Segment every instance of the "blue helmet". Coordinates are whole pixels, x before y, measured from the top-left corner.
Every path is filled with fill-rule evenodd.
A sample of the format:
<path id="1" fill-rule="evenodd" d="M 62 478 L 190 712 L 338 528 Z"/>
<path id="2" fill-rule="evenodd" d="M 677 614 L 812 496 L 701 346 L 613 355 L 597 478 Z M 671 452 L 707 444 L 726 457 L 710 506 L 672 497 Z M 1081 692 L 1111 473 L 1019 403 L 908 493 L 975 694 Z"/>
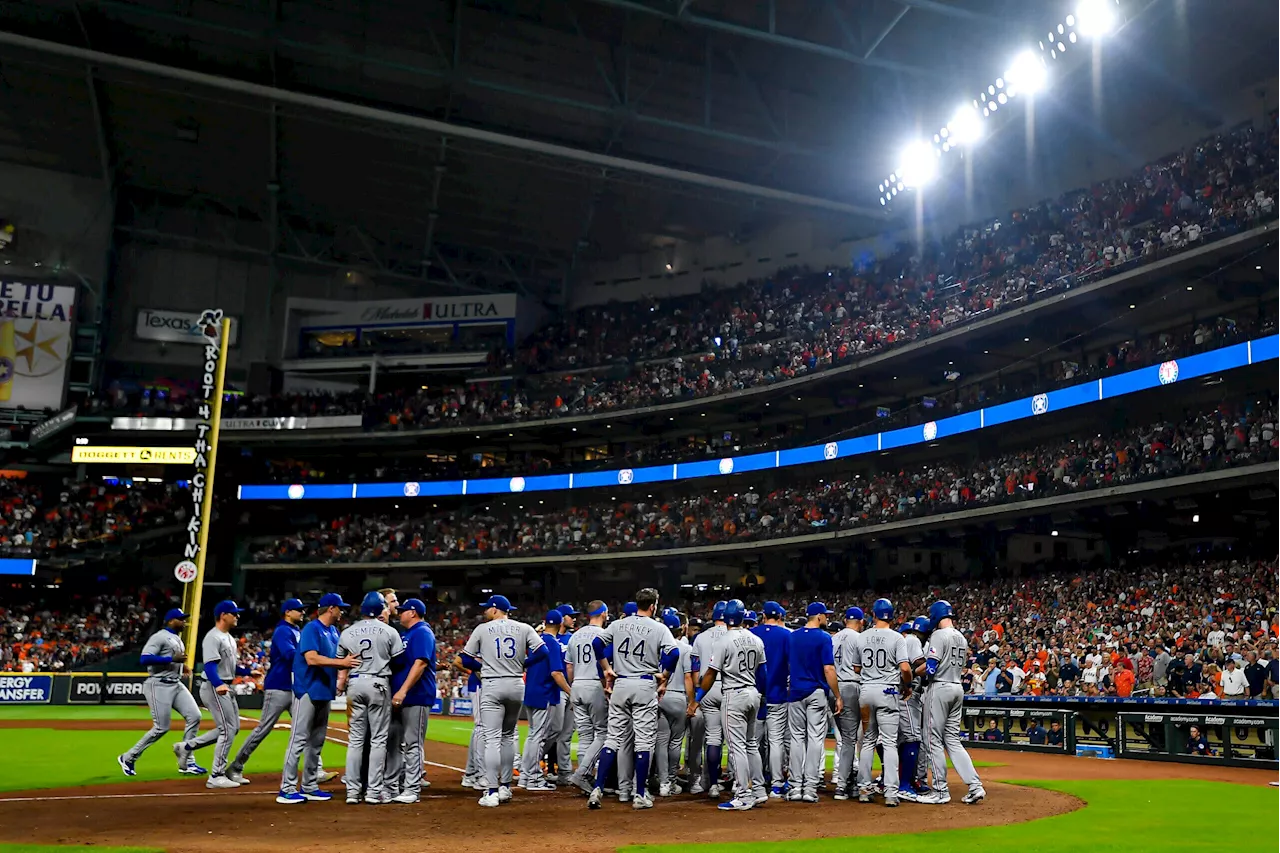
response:
<path id="1" fill-rule="evenodd" d="M 912 630 L 923 635 L 927 634 L 931 629 L 931 622 L 929 618 L 925 616 L 917 616 L 911 621 Z"/>
<path id="2" fill-rule="evenodd" d="M 881 621 L 889 621 L 893 618 L 894 612 L 894 608 L 892 602 L 886 598 L 879 598 L 874 602 L 872 610 L 874 618 Z"/>
<path id="3" fill-rule="evenodd" d="M 668 607 L 663 610 L 661 616 L 663 624 L 670 630 L 675 631 L 681 627 L 681 618 L 678 612 L 675 608 Z"/>
<path id="4" fill-rule="evenodd" d="M 624 616 L 630 616 L 638 614 L 638 607 L 637 603 L 633 601 L 625 602 L 622 609 Z"/>
<path id="5" fill-rule="evenodd" d="M 386 601 L 382 594 L 376 591 L 371 591 L 366 594 L 361 603 L 360 609 L 361 614 L 365 616 L 379 616 L 386 608 Z"/>
<path id="6" fill-rule="evenodd" d="M 721 618 L 730 626 L 740 626 L 745 618 L 746 610 L 745 606 L 742 600 L 738 599 L 733 599 L 726 602 L 723 608 Z"/>
<path id="7" fill-rule="evenodd" d="M 744 617 L 744 623 L 758 624 L 759 620 L 759 617 L 757 612 L 753 610 L 747 610 Z"/>
<path id="8" fill-rule="evenodd" d="M 911 620 L 908 620 L 900 625 L 896 630 L 900 633 L 904 634 L 913 630 L 913 626 Z"/>
<path id="9" fill-rule="evenodd" d="M 717 601 L 713 607 L 712 616 L 712 621 L 723 621 L 725 617 L 725 613 L 728 601 L 720 600 L 722 601 Z"/>
<path id="10" fill-rule="evenodd" d="M 932 626 L 936 627 L 941 620 L 945 618 L 949 618 L 953 616 L 953 609 L 949 602 L 945 600 L 939 600 L 930 605 L 928 618 Z"/>

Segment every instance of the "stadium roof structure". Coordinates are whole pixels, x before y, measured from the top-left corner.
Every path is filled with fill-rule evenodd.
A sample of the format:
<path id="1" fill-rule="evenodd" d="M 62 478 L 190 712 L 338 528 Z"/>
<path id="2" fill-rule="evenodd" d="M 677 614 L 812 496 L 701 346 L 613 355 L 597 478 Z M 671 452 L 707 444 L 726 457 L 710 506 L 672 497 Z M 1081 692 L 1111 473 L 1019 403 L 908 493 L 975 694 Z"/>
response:
<path id="1" fill-rule="evenodd" d="M 559 303 L 583 266 L 671 242 L 722 235 L 744 240 L 790 217 L 821 217 L 844 240 L 877 232 L 888 218 L 873 189 L 906 136 L 923 133 L 996 69 L 1003 56 L 1045 27 L 1046 4 L 1001 0 L 539 0 L 70 0 L 54 3 L 27 0 L 0 8 L 0 159 L 102 179 L 112 198 L 116 231 L 126 237 L 437 284 L 459 291 L 512 290 Z M 1125 0 L 1127 16 L 1159 50 L 1120 51 L 1117 61 L 1155 98 L 1134 99 L 1132 120 L 1172 101 L 1211 124 L 1214 96 L 1274 72 L 1275 40 L 1275 7 L 1256 0 L 1231 4 Z"/>

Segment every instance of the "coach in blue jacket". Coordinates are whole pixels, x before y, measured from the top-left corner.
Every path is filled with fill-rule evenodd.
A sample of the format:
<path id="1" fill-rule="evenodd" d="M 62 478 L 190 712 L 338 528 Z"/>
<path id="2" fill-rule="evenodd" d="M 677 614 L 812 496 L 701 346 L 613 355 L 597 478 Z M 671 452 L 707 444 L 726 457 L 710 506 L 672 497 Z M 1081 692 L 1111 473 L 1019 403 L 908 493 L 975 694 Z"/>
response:
<path id="1" fill-rule="evenodd" d="M 419 802 L 420 790 L 430 784 L 423 779 L 424 753 L 423 748 L 430 710 L 436 698 L 436 655 L 437 643 L 433 632 L 425 621 L 426 607 L 422 600 L 412 597 L 399 606 L 399 621 L 404 630 L 405 666 L 392 672 L 393 707 L 401 710 L 403 725 L 403 739 L 401 744 L 389 744 L 389 749 L 401 749 L 403 780 L 394 802 L 407 804 Z"/>

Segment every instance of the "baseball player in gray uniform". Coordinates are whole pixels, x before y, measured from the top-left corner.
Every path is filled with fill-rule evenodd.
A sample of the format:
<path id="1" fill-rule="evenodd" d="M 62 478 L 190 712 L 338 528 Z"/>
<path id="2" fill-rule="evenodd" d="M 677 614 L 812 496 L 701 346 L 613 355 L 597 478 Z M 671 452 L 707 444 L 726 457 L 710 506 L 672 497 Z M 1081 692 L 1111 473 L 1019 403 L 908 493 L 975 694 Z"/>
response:
<path id="1" fill-rule="evenodd" d="M 722 716 L 729 749 L 729 759 L 733 774 L 733 799 L 718 804 L 718 809 L 744 811 L 767 803 L 768 799 L 759 753 L 748 749 L 749 743 L 754 743 L 757 726 L 762 724 L 762 701 L 767 688 L 767 665 L 765 648 L 761 639 L 742 627 L 746 610 L 741 599 L 727 601 L 724 616 L 727 630 L 712 652 L 700 681 L 699 694 L 704 694 L 718 678 L 722 685 Z"/>
<path id="2" fill-rule="evenodd" d="M 234 601 L 225 600 L 214 606 L 215 623 L 202 640 L 202 651 L 204 679 L 199 688 L 201 701 L 210 711 L 214 719 L 215 729 L 193 739 L 181 741 L 173 747 L 180 766 L 190 762 L 191 754 L 196 750 L 216 743 L 210 778 L 205 782 L 208 788 L 237 788 L 240 784 L 227 777 L 228 758 L 233 740 L 239 729 L 238 706 L 234 695 L 230 691 L 230 684 L 238 674 L 250 674 L 248 669 L 237 666 L 237 647 L 230 631 L 238 622 L 239 615 L 242 611 Z"/>
<path id="3" fill-rule="evenodd" d="M 721 713 L 722 686 L 716 683 L 700 702 L 690 704 L 692 713 L 689 725 L 690 736 L 689 753 L 691 795 L 706 792 L 713 798 L 720 796 L 719 778 L 723 739 L 723 727 Z M 699 632 L 692 642 L 687 684 L 690 694 L 695 692 L 700 676 L 701 662 L 709 658 L 713 648 L 723 637 L 727 630 L 723 618 L 726 601 L 717 601 L 713 607 L 712 625 Z"/>
<path id="4" fill-rule="evenodd" d="M 929 620 L 919 616 L 919 625 L 915 619 L 902 624 L 899 631 L 903 636 L 912 673 L 912 680 L 909 693 L 900 703 L 900 714 L 898 738 L 899 778 L 899 799 L 914 802 L 920 792 L 915 786 L 918 773 L 923 709 L 920 685 L 920 678 L 924 672 L 924 652 L 921 640 L 921 630 L 927 630 Z"/>
<path id="5" fill-rule="evenodd" d="M 593 641 L 602 634 L 604 625 L 608 618 L 608 609 L 602 600 L 588 602 L 586 614 L 590 622 L 573 633 L 566 649 L 566 676 L 571 685 L 570 706 L 579 736 L 578 755 L 578 768 L 570 777 L 570 783 L 590 794 L 595 785 L 593 768 L 606 739 L 608 715 L 608 700 L 601 681 L 601 670 L 597 662 Z"/>
<path id="6" fill-rule="evenodd" d="M 380 619 L 386 609 L 385 599 L 381 593 L 370 591 L 363 599 L 360 607 L 362 619 L 342 630 L 338 643 L 339 656 L 354 655 L 361 660 L 356 667 L 338 673 L 338 691 L 347 693 L 349 735 L 345 777 L 347 805 L 360 804 L 361 775 L 365 771 L 364 745 L 370 743 L 364 803 L 381 804 L 392 799 L 384 796 L 385 775 L 392 706 L 390 679 L 392 668 L 403 664 L 404 643 L 398 632 Z"/>
<path id="7" fill-rule="evenodd" d="M 466 697 L 470 699 L 473 724 L 472 732 L 468 744 L 468 756 L 461 785 L 465 788 L 482 788 L 484 756 L 484 746 L 483 733 L 480 723 L 480 690 L 481 686 L 479 674 L 466 668 L 459 657 L 454 660 L 454 667 L 468 674 L 467 684 L 464 692 Z"/>
<path id="8" fill-rule="evenodd" d="M 242 785 L 249 784 L 249 779 L 243 776 L 243 770 L 249 758 L 271 732 L 285 711 L 291 710 L 294 699 L 292 688 L 292 666 L 300 636 L 300 626 L 304 617 L 305 605 L 298 598 L 291 598 L 282 603 L 282 619 L 273 632 L 269 654 L 269 665 L 263 687 L 263 705 L 259 721 L 228 766 L 226 777 Z"/>
<path id="9" fill-rule="evenodd" d="M 947 756 L 969 790 L 961 800 L 966 804 L 978 804 L 985 798 L 985 790 L 960 737 L 963 694 L 961 679 L 968 662 L 969 648 L 963 634 L 954 628 L 952 607 L 946 600 L 939 600 L 930 606 L 929 619 L 933 628 L 926 652 L 925 671 L 929 680 L 925 698 L 924 725 L 929 729 L 928 740 L 933 780 L 933 790 L 917 798 L 917 803 L 938 805 L 950 802 L 946 762 Z"/>
<path id="10" fill-rule="evenodd" d="M 678 661 L 679 651 L 671 631 L 653 618 L 659 598 L 656 590 L 647 587 L 636 594 L 637 613 L 607 626 L 593 641 L 593 647 L 604 671 L 607 685 L 612 684 L 605 746 L 600 752 L 596 783 L 588 798 L 588 808 L 599 809 L 603 798 L 602 787 L 622 745 L 630 741 L 634 744 L 634 796 L 631 807 L 637 810 L 653 808 L 653 799 L 646 793 L 652 753 L 656 743 L 659 698 L 665 693 L 666 683 Z M 612 644 L 612 661 L 606 655 L 606 648 Z M 620 789 L 626 775 L 620 770 Z"/>
<path id="11" fill-rule="evenodd" d="M 566 699 L 561 705 L 563 712 L 561 726 L 554 743 L 554 756 L 557 773 L 556 781 L 560 784 L 570 784 L 573 769 L 571 743 L 576 721 L 570 700 Z M 567 667 L 567 647 L 576 626 L 576 618 L 582 614 L 572 604 L 561 604 L 555 609 L 561 613 L 562 620 L 557 636 Z"/>
<path id="12" fill-rule="evenodd" d="M 547 650 L 546 659 L 528 667 L 525 681 L 524 708 L 529 723 L 522 758 L 519 788 L 533 792 L 555 791 L 556 787 L 544 774 L 541 761 L 549 750 L 553 753 L 555 749 L 554 741 L 559 735 L 570 689 L 565 673 L 561 647 L 555 631 L 562 622 L 563 614 L 554 608 L 545 615 L 541 637 Z"/>
<path id="13" fill-rule="evenodd" d="M 514 608 L 505 596 L 495 594 L 482 604 L 488 621 L 476 628 L 465 645 L 462 656 L 463 666 L 482 673 L 481 702 L 481 724 L 484 735 L 485 753 L 483 787 L 484 793 L 477 802 L 483 807 L 496 807 L 512 799 L 511 786 L 515 756 L 516 728 L 524 694 L 523 673 L 528 664 L 546 656 L 545 645 L 532 626 L 509 619 L 508 615 Z"/>
<path id="14" fill-rule="evenodd" d="M 685 677 L 689 669 L 691 646 L 683 637 L 684 625 L 681 615 L 673 608 L 663 610 L 662 621 L 676 638 L 679 656 L 668 682 L 666 691 L 659 701 L 659 726 L 657 735 L 656 756 L 658 787 L 659 796 L 667 797 L 679 792 L 677 777 L 684 737 L 688 724 L 687 708 L 689 698 L 685 691 Z"/>
<path id="15" fill-rule="evenodd" d="M 892 602 L 881 597 L 873 605 L 874 627 L 861 633 L 862 656 L 860 700 L 864 732 L 859 759 L 859 802 L 870 803 L 872 795 L 872 765 L 877 743 L 882 747 L 884 801 L 886 806 L 897 807 L 899 800 L 899 787 L 897 741 L 900 712 L 899 701 L 910 689 L 911 674 L 906 644 L 902 636 L 888 625 L 894 614 Z"/>
<path id="16" fill-rule="evenodd" d="M 860 633 L 864 626 L 865 615 L 859 607 L 848 607 L 844 613 L 845 625 L 833 638 L 833 650 L 839 691 L 843 704 L 842 712 L 836 717 L 836 729 L 840 736 L 835 765 L 836 790 L 834 796 L 835 800 L 848 800 L 856 784 L 854 778 L 857 768 L 859 746 L 860 704 L 862 647 Z"/>
<path id="17" fill-rule="evenodd" d="M 190 741 L 198 736 L 201 717 L 199 707 L 188 689 L 181 681 L 187 660 L 185 645 L 180 637 L 189 615 L 176 608 L 166 612 L 163 622 L 164 627 L 149 638 L 141 652 L 141 663 L 148 669 L 148 678 L 144 681 L 143 692 L 151 714 L 153 725 L 133 747 L 116 759 L 125 776 L 136 777 L 135 762 L 145 751 L 169 731 L 172 710 L 177 710 L 185 720 L 184 739 Z M 202 775 L 208 771 L 191 762 L 189 754 L 179 757 L 179 772 L 188 775 Z"/>

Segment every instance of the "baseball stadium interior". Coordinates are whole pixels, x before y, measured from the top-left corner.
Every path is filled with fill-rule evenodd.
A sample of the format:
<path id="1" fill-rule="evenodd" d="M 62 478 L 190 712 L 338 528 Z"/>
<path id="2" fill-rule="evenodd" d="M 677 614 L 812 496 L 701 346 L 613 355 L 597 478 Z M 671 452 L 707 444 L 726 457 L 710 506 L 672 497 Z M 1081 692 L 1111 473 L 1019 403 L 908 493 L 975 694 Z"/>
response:
<path id="1" fill-rule="evenodd" d="M 57 853 L 67 844 L 152 853 L 273 852 L 303 836 L 362 844 L 393 827 L 438 848 L 489 853 L 513 841 L 675 853 L 732 841 L 779 853 L 811 840 L 842 853 L 872 835 L 974 851 L 1275 849 L 1280 781 L 1280 328 L 1280 11 L 1256 0 L 18 0 L 0 5 L 0 765 L 0 853 Z M 1187 832 L 1206 802 L 1232 803 L 1232 834 Z"/>

